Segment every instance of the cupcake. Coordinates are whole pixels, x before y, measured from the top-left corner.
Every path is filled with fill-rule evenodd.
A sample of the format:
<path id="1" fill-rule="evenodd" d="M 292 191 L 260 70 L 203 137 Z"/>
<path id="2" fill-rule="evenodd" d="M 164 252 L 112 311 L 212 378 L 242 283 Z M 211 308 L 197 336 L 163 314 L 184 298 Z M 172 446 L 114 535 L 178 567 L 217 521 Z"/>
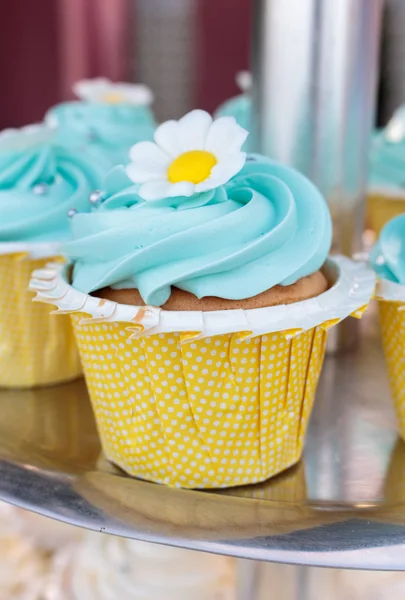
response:
<path id="1" fill-rule="evenodd" d="M 49 317 L 49 308 L 39 304 L 33 304 L 27 290 L 29 279 L 33 268 L 41 268 L 50 258 L 58 256 L 60 243 L 67 240 L 70 235 L 67 216 L 70 209 L 82 211 L 90 208 L 89 195 L 95 187 L 99 187 L 102 175 L 98 166 L 54 143 L 54 131 L 46 125 L 36 125 L 16 130 L 5 130 L 0 135 L 0 278 L 1 282 L 0 303 L 0 387 L 23 387 L 53 383 L 74 378 L 80 374 L 81 370 L 70 323 L 67 316 L 58 322 Z"/>
<path id="2" fill-rule="evenodd" d="M 133 145 L 134 141 L 151 140 L 156 126 L 154 117 L 150 107 L 154 97 L 151 92 L 145 85 L 126 83 L 114 83 L 104 78 L 79 81 L 72 87 L 79 101 L 66 102 L 49 109 L 45 121 L 58 128 L 59 142 L 80 151 L 85 151 L 95 156 L 107 170 L 117 164 L 127 162 L 129 148 Z"/>
<path id="3" fill-rule="evenodd" d="M 225 101 L 217 110 L 214 117 L 218 118 L 228 116 L 234 117 L 237 123 L 249 132 L 251 130 L 252 110 L 252 101 L 250 93 L 252 88 L 252 77 L 250 71 L 241 71 L 236 76 L 236 82 L 242 94 Z M 249 139 L 245 141 L 244 150 L 249 151 Z"/>
<path id="4" fill-rule="evenodd" d="M 383 343 L 392 395 L 394 401 L 401 438 L 405 439 L 405 314 L 404 310 L 405 302 L 405 214 L 393 218 L 383 227 L 378 240 L 371 253 L 371 263 L 379 280 L 377 290 Z"/>
<path id="5" fill-rule="evenodd" d="M 129 166 L 116 168 L 108 175 L 99 205 L 91 214 L 76 214 L 71 221 L 73 240 L 64 245 L 64 251 L 74 265 L 70 286 L 63 269 L 51 265 L 43 272 L 35 272 L 30 288 L 38 292 L 37 299 L 71 312 L 88 386 L 104 450 L 109 459 L 132 475 L 173 486 L 206 488 L 225 487 L 262 481 L 298 462 L 324 353 L 326 328 L 366 305 L 373 288 L 374 274 L 344 258 L 325 263 L 331 243 L 331 219 L 324 198 L 308 180 L 296 171 L 258 155 L 247 155 L 241 150 L 248 133 L 229 116 L 214 121 L 205 111 L 193 111 L 178 121 L 170 121 L 157 128 L 154 142 L 140 142 L 131 149 Z"/>
<path id="6" fill-rule="evenodd" d="M 86 532 L 82 543 L 68 550 L 63 550 L 55 556 L 53 573 L 48 596 L 49 600 L 108 600 L 113 597 L 122 600 L 189 600 L 191 596 L 196 600 L 236 600 L 236 562 L 232 559 L 216 555 L 169 547 L 90 532 Z"/>
<path id="7" fill-rule="evenodd" d="M 370 166 L 367 203 L 367 218 L 368 224 L 378 235 L 386 222 L 405 211 L 405 180 L 404 176 L 405 162 L 405 106 L 397 110 L 385 129 L 379 130 L 373 135 L 370 154 Z"/>

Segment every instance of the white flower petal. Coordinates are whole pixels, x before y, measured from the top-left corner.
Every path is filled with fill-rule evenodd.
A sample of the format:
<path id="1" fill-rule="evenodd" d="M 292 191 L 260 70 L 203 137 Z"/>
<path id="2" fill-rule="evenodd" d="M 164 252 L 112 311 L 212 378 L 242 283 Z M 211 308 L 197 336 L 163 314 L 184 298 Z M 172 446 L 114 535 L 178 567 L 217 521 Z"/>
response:
<path id="1" fill-rule="evenodd" d="M 149 141 L 144 141 L 138 143 L 131 147 L 129 153 L 129 157 L 134 163 L 139 161 L 144 162 L 146 161 L 167 168 L 171 162 L 169 157 L 154 143 Z"/>
<path id="2" fill-rule="evenodd" d="M 180 135 L 182 150 L 184 152 L 195 150 L 204 150 L 206 145 L 207 136 L 213 121 L 211 115 L 205 111 L 201 110 L 193 110 L 180 119 L 178 123 Z"/>
<path id="3" fill-rule="evenodd" d="M 173 120 L 169 120 L 157 127 L 154 134 L 154 138 L 158 146 L 169 156 L 173 159 L 177 157 L 185 151 L 182 148 L 179 130 L 179 125 L 177 121 Z"/>
<path id="4" fill-rule="evenodd" d="M 72 89 L 76 96 L 82 100 L 94 101 L 100 98 L 100 96 L 108 91 L 111 84 L 110 80 L 106 78 L 101 77 L 99 78 L 89 79 L 85 80 L 81 80 L 75 83 Z"/>
<path id="5" fill-rule="evenodd" d="M 154 97 L 152 91 L 146 86 L 142 84 L 120 83 L 111 84 L 111 93 L 117 93 L 122 95 L 126 103 L 135 105 L 140 106 L 150 105 L 153 101 Z"/>
<path id="6" fill-rule="evenodd" d="M 190 182 L 185 181 L 171 184 L 169 194 L 168 192 L 168 197 L 175 197 L 179 196 L 184 197 L 188 197 L 192 196 L 195 192 L 195 185 Z"/>
<path id="7" fill-rule="evenodd" d="M 108 95 L 115 96 L 121 96 L 124 103 L 140 106 L 150 105 L 153 100 L 153 95 L 150 89 L 146 85 L 120 82 L 115 83 L 106 78 L 96 78 L 94 79 L 77 81 L 73 87 L 74 93 L 82 100 L 93 102 L 105 102 Z"/>
<path id="8" fill-rule="evenodd" d="M 134 182 L 139 184 L 155 180 L 160 180 L 166 177 L 167 170 L 164 168 L 160 168 L 158 165 L 144 161 L 142 162 L 140 161 L 136 163 L 131 163 L 126 166 L 126 172 L 129 178 Z"/>
<path id="9" fill-rule="evenodd" d="M 139 188 L 138 193 L 140 197 L 147 201 L 159 200 L 168 197 L 170 193 L 170 189 L 172 185 L 167 181 L 162 180 L 160 181 L 152 181 L 145 183 Z"/>
<path id="10" fill-rule="evenodd" d="M 207 151 L 211 152 L 216 156 L 218 160 L 233 153 L 240 151 L 246 139 L 249 134 L 247 130 L 238 125 L 233 117 L 224 116 L 214 121 L 208 133 L 205 148 Z"/>
<path id="11" fill-rule="evenodd" d="M 196 192 L 201 192 L 216 188 L 226 183 L 242 169 L 246 161 L 246 153 L 240 153 L 235 153 L 225 158 L 214 166 L 208 179 L 195 186 Z"/>

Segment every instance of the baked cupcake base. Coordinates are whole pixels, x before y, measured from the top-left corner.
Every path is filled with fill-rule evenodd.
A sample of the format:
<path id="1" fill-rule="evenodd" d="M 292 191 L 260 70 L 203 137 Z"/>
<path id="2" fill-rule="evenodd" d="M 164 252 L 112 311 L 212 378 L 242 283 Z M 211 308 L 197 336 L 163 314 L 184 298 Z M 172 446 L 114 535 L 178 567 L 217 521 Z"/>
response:
<path id="1" fill-rule="evenodd" d="M 227 300 L 216 297 L 206 297 L 199 299 L 192 294 L 173 287 L 169 300 L 161 308 L 170 311 L 211 311 L 235 309 L 251 309 L 290 304 L 315 297 L 326 291 L 328 287 L 328 281 L 323 272 L 319 271 L 309 276 L 302 278 L 292 285 L 286 286 L 278 285 L 254 297 L 240 300 Z M 137 289 L 126 289 L 116 290 L 108 287 L 98 291 L 94 295 L 100 298 L 107 299 L 122 304 L 137 306 L 146 305 Z"/>

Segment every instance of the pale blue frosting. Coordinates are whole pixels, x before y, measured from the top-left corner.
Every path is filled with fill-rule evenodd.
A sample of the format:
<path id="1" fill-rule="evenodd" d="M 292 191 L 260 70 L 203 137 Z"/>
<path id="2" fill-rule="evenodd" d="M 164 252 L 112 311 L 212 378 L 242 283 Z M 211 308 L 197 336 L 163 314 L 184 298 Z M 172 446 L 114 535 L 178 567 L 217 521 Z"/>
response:
<path id="1" fill-rule="evenodd" d="M 156 125 L 152 110 L 147 106 L 137 106 L 129 104 L 110 104 L 98 102 L 75 101 L 61 104 L 50 109 L 46 116 L 46 121 L 58 127 L 58 142 L 92 153 L 106 164 L 108 168 L 120 164 L 127 164 L 129 148 L 139 141 L 152 140 Z"/>
<path id="2" fill-rule="evenodd" d="M 57 146 L 50 141 L 36 146 L 12 151 L 0 148 L 0 242 L 17 241 L 65 241 L 70 235 L 68 212 L 72 207 L 80 211 L 90 210 L 89 196 L 92 190 L 100 186 L 104 173 L 98 166 L 78 154 Z"/>
<path id="3" fill-rule="evenodd" d="M 370 187 L 391 188 L 398 190 L 405 187 L 405 105 L 396 111 L 386 127 L 383 129 L 375 131 L 372 138 L 370 151 L 369 182 Z"/>
<path id="4" fill-rule="evenodd" d="M 381 231 L 379 238 L 371 253 L 370 259 L 374 269 L 379 278 L 405 285 L 405 213 L 388 222 Z"/>
<path id="5" fill-rule="evenodd" d="M 252 119 L 252 101 L 251 96 L 245 93 L 230 99 L 223 103 L 217 110 L 214 116 L 218 118 L 225 116 L 229 116 L 234 117 L 237 123 L 242 127 L 251 133 Z M 251 137 L 250 135 L 246 141 L 243 150 L 247 152 L 251 150 L 249 146 Z"/>
<path id="6" fill-rule="evenodd" d="M 74 262 L 73 285 L 78 290 L 89 293 L 106 286 L 117 288 L 137 288 L 146 304 L 158 306 L 164 304 L 170 296 L 172 285 L 198 297 L 215 296 L 227 299 L 240 299 L 252 297 L 278 284 L 288 285 L 318 270 L 323 264 L 331 247 L 332 231 L 330 214 L 324 199 L 310 181 L 296 171 L 258 155 L 250 155 L 243 169 L 224 186 L 187 198 L 171 198 L 155 201 L 144 201 L 137 194 L 138 187 L 128 179 L 123 168 L 115 168 L 106 179 L 105 198 L 99 208 L 90 214 L 77 214 L 71 221 L 73 240 L 64 245 L 65 254 Z"/>

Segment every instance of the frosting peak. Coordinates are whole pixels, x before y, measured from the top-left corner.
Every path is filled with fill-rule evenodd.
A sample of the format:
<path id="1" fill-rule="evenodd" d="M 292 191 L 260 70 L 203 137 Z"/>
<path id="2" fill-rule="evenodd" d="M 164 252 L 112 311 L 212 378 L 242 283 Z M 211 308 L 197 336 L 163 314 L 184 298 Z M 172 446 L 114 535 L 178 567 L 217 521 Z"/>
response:
<path id="1" fill-rule="evenodd" d="M 65 252 L 75 262 L 73 284 L 80 291 L 91 292 L 106 286 L 118 288 L 138 288 L 146 304 L 158 306 L 167 302 L 173 285 L 198 297 L 215 296 L 227 299 L 240 299 L 252 297 L 278 284 L 288 285 L 318 270 L 325 261 L 331 245 L 331 219 L 326 203 L 316 188 L 298 172 L 258 155 L 250 155 L 242 169 L 227 182 L 216 188 L 189 196 L 168 197 L 151 202 L 143 200 L 139 194 L 139 185 L 130 181 L 121 167 L 113 170 L 107 178 L 103 203 L 91 214 L 78 214 L 71 220 L 73 240 L 65 245 Z"/>
<path id="2" fill-rule="evenodd" d="M 388 222 L 381 231 L 379 238 L 371 253 L 370 259 L 376 273 L 381 279 L 385 279 L 405 286 L 405 213 Z"/>

